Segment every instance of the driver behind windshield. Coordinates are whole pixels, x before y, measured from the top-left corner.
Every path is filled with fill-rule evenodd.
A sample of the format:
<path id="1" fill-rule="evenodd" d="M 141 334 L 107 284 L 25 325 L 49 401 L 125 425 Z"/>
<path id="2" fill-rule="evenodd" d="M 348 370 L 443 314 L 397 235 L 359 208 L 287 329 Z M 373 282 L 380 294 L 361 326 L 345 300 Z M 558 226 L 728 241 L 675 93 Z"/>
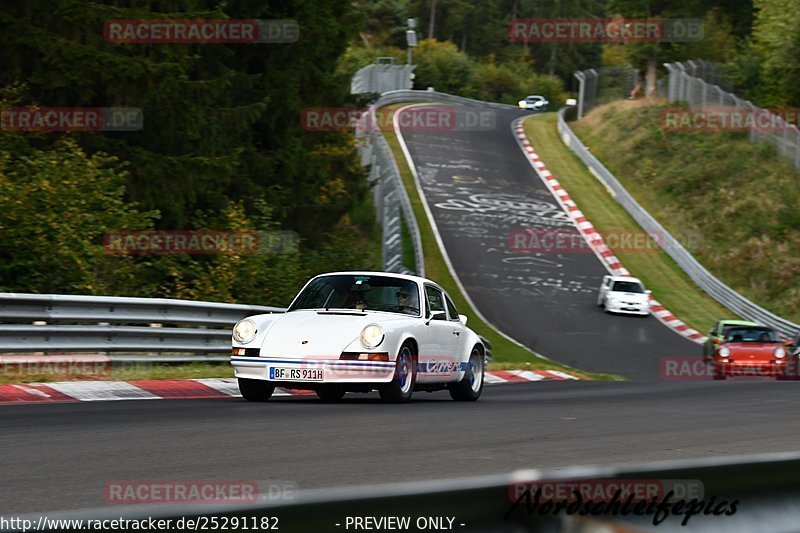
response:
<path id="1" fill-rule="evenodd" d="M 408 287 L 400 287 L 397 292 L 397 303 L 401 310 L 399 311 L 417 315 L 419 311 L 419 304 L 418 295 L 416 290 L 412 290 Z"/>
<path id="2" fill-rule="evenodd" d="M 778 338 L 774 331 L 768 328 L 760 327 L 736 327 L 731 329 L 726 333 L 725 342 L 737 343 L 738 342 L 773 343 L 779 342 Z"/>

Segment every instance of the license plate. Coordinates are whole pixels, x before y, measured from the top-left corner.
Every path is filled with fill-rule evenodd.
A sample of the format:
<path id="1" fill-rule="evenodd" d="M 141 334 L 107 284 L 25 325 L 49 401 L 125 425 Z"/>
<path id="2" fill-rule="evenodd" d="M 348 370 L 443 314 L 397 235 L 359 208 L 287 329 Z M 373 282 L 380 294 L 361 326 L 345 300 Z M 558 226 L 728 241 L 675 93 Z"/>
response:
<path id="1" fill-rule="evenodd" d="M 277 381 L 323 381 L 323 369 L 317 368 L 301 368 L 289 367 L 271 366 L 269 369 L 269 379 Z"/>

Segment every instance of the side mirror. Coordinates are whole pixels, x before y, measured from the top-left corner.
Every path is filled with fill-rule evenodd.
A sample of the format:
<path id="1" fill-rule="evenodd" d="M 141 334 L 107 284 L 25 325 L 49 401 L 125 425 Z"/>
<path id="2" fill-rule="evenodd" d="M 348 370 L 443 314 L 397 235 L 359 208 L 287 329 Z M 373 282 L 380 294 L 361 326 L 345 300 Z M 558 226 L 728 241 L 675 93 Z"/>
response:
<path id="1" fill-rule="evenodd" d="M 432 320 L 445 320 L 446 318 L 446 313 L 443 311 L 435 311 L 431 313 L 426 321 L 426 325 L 429 325 Z"/>
<path id="2" fill-rule="evenodd" d="M 786 340 L 784 343 L 784 345 L 788 348 L 794 348 L 794 344 L 792 340 Z"/>
<path id="3" fill-rule="evenodd" d="M 468 317 L 466 315 L 460 314 L 459 317 L 460 320 L 463 326 L 467 324 Z"/>
<path id="4" fill-rule="evenodd" d="M 645 290 L 645 294 L 649 295 L 653 292 L 650 290 Z"/>

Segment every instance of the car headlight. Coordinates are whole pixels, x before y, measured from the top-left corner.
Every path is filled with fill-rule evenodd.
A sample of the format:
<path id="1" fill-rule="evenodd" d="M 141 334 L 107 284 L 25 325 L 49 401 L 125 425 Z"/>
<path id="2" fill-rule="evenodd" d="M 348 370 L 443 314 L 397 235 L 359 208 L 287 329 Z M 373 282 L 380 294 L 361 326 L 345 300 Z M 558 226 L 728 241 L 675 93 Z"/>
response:
<path id="1" fill-rule="evenodd" d="M 369 349 L 375 348 L 381 344 L 384 338 L 384 331 L 378 324 L 371 324 L 364 327 L 361 331 L 360 336 L 360 340 L 363 347 Z"/>
<path id="2" fill-rule="evenodd" d="M 238 342 L 242 344 L 246 344 L 252 341 L 255 337 L 257 331 L 255 323 L 249 319 L 242 319 L 233 327 L 233 338 Z"/>
<path id="3" fill-rule="evenodd" d="M 726 358 L 730 356 L 731 352 L 730 348 L 724 346 L 719 349 L 719 355 L 722 357 Z"/>
<path id="4" fill-rule="evenodd" d="M 525 108 L 526 106 L 526 101 L 523 100 L 518 102 L 518 106 L 521 108 Z"/>
<path id="5" fill-rule="evenodd" d="M 781 346 L 780 346 L 775 349 L 773 353 L 776 358 L 782 358 L 786 356 L 786 350 Z"/>

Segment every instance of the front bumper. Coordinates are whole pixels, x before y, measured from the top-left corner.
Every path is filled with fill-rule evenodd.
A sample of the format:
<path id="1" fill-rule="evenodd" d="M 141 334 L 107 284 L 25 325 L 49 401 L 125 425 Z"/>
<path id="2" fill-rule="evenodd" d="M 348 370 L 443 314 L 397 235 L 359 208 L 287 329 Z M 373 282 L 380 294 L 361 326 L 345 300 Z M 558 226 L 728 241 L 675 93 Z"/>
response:
<path id="1" fill-rule="evenodd" d="M 624 302 L 613 302 L 608 301 L 606 305 L 607 310 L 611 312 L 618 313 L 642 315 L 650 315 L 650 306 L 648 302 L 644 304 Z"/>
<path id="2" fill-rule="evenodd" d="M 716 359 L 714 366 L 716 375 L 735 376 L 751 376 L 780 377 L 789 376 L 797 371 L 793 368 L 790 370 L 785 360 L 786 359 L 767 361 L 727 360 Z"/>
<path id="3" fill-rule="evenodd" d="M 395 362 L 375 361 L 357 361 L 305 358 L 299 359 L 295 358 L 231 356 L 231 361 L 236 378 L 263 380 L 270 381 L 270 367 L 296 368 L 301 370 L 322 369 L 322 380 L 310 380 L 299 379 L 290 382 L 299 386 L 304 385 L 312 386 L 329 383 L 388 383 L 394 378 Z M 273 380 L 280 383 L 285 380 Z"/>

